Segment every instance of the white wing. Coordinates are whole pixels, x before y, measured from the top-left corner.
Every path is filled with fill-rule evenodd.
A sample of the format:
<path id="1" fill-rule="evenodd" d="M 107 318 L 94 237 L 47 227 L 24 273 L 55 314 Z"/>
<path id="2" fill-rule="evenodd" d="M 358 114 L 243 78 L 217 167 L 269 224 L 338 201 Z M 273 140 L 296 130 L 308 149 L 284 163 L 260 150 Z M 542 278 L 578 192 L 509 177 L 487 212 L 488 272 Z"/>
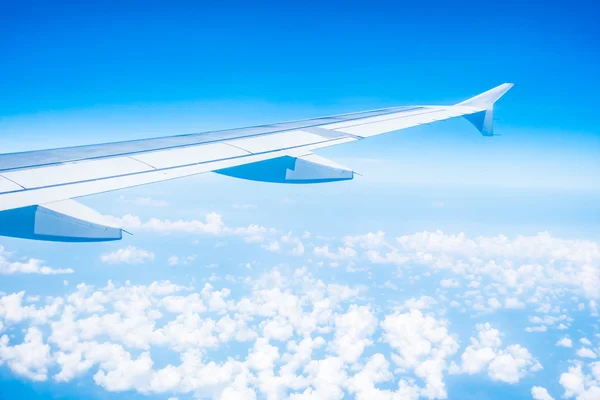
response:
<path id="1" fill-rule="evenodd" d="M 313 150 L 358 140 L 380 134 L 456 117 L 463 116 L 473 123 L 484 136 L 493 136 L 492 115 L 494 102 L 510 89 L 513 84 L 504 84 L 454 106 L 427 106 L 399 107 L 238 129 L 140 140 L 0 155 L 0 235 L 55 241 L 95 241 L 120 239 L 122 234 L 118 227 L 110 227 L 97 213 L 69 199 L 207 172 L 215 172 L 239 178 L 280 183 L 314 183 L 353 179 L 354 172 L 312 153 Z"/>

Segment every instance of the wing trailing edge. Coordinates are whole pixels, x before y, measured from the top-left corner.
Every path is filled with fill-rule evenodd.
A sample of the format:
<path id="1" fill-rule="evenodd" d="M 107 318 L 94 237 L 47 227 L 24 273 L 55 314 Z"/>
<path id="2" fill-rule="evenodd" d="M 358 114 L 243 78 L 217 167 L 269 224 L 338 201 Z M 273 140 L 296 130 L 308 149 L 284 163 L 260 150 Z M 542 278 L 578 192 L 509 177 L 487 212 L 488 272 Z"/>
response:
<path id="1" fill-rule="evenodd" d="M 345 167 L 341 166 L 330 160 L 310 152 L 297 156 L 286 155 L 285 156 L 214 171 L 217 173 L 228 176 L 247 180 L 276 183 L 301 184 L 322 183 L 349 180 L 353 179 L 354 175 L 354 171 Z"/>
<path id="2" fill-rule="evenodd" d="M 113 226 L 99 213 L 73 200 L 66 200 L 47 204 L 37 205 L 2 211 L 0 213 L 0 235 L 9 237 L 60 242 L 94 242 L 118 240 L 122 238 L 123 229 Z"/>

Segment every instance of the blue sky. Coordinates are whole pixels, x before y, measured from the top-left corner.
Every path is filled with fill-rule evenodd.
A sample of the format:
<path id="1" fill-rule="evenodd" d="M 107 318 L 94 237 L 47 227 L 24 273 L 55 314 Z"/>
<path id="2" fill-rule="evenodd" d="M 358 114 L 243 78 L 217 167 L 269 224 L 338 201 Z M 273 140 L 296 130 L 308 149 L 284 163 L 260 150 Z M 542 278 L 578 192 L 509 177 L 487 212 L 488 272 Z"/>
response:
<path id="1" fill-rule="evenodd" d="M 597 125 L 598 7 L 587 2 L 537 4 L 463 2 L 459 5 L 432 1 L 420 4 L 389 2 L 162 4 L 151 2 L 93 5 L 35 2 L 4 5 L 1 28 L 0 142 L 4 152 L 212 130 L 400 105 L 456 103 L 506 81 L 516 85 L 496 107 L 496 138 L 481 137 L 466 120 L 450 120 L 329 149 L 320 153 L 362 173 L 352 181 L 323 185 L 275 185 L 204 175 L 80 199 L 84 204 L 121 220 L 135 235 L 107 244 L 58 244 L 3 238 L 0 242 L 0 352 L 0 397 L 57 398 L 203 398 L 232 396 L 330 398 L 550 398 L 593 398 L 600 391 L 597 359 L 600 355 L 596 303 L 600 298 L 600 136 Z M 225 377 L 219 382 L 201 381 L 218 373 Z"/>

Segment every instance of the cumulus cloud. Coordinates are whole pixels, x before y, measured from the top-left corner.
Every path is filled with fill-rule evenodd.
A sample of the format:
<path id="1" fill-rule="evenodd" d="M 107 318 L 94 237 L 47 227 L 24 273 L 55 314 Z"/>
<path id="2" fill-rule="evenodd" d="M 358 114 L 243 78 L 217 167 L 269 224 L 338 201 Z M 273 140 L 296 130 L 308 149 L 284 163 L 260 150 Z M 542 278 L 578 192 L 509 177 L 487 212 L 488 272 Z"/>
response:
<path id="1" fill-rule="evenodd" d="M 128 247 L 119 249 L 108 253 L 102 254 L 100 258 L 102 262 L 110 264 L 117 264 L 121 263 L 134 264 L 141 264 L 153 260 L 155 256 L 153 252 L 142 249 L 139 249 L 133 246 L 128 246 Z M 171 258 L 170 263 L 174 261 Z"/>
<path id="2" fill-rule="evenodd" d="M 192 263 L 196 260 L 197 256 L 194 254 L 195 255 L 187 256 L 170 256 L 167 260 L 168 265 L 170 266 L 183 265 L 187 265 Z"/>
<path id="3" fill-rule="evenodd" d="M 592 350 L 588 348 L 584 347 L 582 347 L 576 351 L 577 356 L 584 358 L 588 358 L 593 359 L 597 358 L 597 357 L 596 353 Z"/>
<path id="4" fill-rule="evenodd" d="M 245 227 L 230 227 L 226 226 L 221 216 L 216 213 L 207 213 L 204 220 L 179 220 L 173 221 L 166 219 L 152 218 L 144 223 L 139 217 L 128 214 L 122 217 L 105 216 L 114 225 L 133 231 L 142 231 L 163 234 L 183 233 L 192 234 L 205 234 L 219 236 L 240 236 L 249 242 L 263 241 L 265 235 L 275 233 L 274 229 L 269 229 L 263 226 L 252 224 Z"/>
<path id="5" fill-rule="evenodd" d="M 50 354 L 50 346 L 43 341 L 42 333 L 37 327 L 29 327 L 22 343 L 13 345 L 10 344 L 10 338 L 6 335 L 0 336 L 0 365 L 6 363 L 11 370 L 16 374 L 35 381 L 44 381 L 47 377 L 47 368 L 52 364 L 52 358 Z"/>
<path id="6" fill-rule="evenodd" d="M 354 247 L 358 246 L 362 248 L 369 249 L 377 249 L 382 247 L 385 243 L 385 233 L 381 231 L 376 232 L 378 233 L 369 233 L 365 235 L 351 236 L 345 236 L 343 239 L 346 246 L 350 247 Z"/>
<path id="7" fill-rule="evenodd" d="M 46 266 L 44 261 L 39 259 L 31 258 L 24 262 L 13 260 L 15 254 L 6 251 L 4 247 L 0 245 L 0 274 L 8 275 L 17 274 L 37 274 L 46 275 L 69 274 L 73 273 L 75 271 L 70 268 L 57 269 Z"/>
<path id="8" fill-rule="evenodd" d="M 534 372 L 541 368 L 540 364 L 530 353 L 527 349 L 519 345 L 510 345 L 501 349 L 502 342 L 500 332 L 488 323 L 475 325 L 479 335 L 477 338 L 471 337 L 471 343 L 465 350 L 461 356 L 461 366 L 454 364 L 451 369 L 451 373 L 463 373 L 474 374 L 486 371 L 490 379 L 510 383 L 516 383 L 529 372 Z"/>
<path id="9" fill-rule="evenodd" d="M 440 286 L 444 288 L 457 288 L 461 285 L 460 284 L 457 280 L 453 279 L 444 279 L 440 281 Z"/>
<path id="10" fill-rule="evenodd" d="M 24 292 L 0 296 L 0 320 L 9 325 L 27 322 L 31 325 L 25 339 L 14 344 L 5 334 L 0 340 L 0 363 L 6 364 L 14 373 L 33 380 L 47 380 L 50 371 L 55 371 L 51 377 L 58 382 L 68 382 L 87 373 L 92 374 L 94 383 L 109 391 L 133 390 L 146 394 L 186 394 L 240 398 L 254 398 L 258 394 L 281 397 L 282 390 L 290 390 L 293 396 L 338 395 L 348 389 L 348 378 L 357 374 L 350 366 L 359 362 L 365 348 L 373 343 L 371 337 L 378 326 L 378 319 L 369 306 L 355 304 L 365 288 L 325 283 L 313 277 L 304 269 L 299 269 L 287 278 L 276 269 L 249 283 L 250 293 L 234 299 L 229 288 L 216 288 L 208 282 L 199 290 L 163 281 L 145 285 L 116 285 L 109 281 L 103 289 L 80 283 L 68 296 L 46 299 L 46 305 L 24 304 Z M 246 358 L 216 362 L 206 358 L 206 350 L 229 346 L 231 342 L 250 343 L 250 350 Z M 180 360 L 160 367 L 155 366 L 150 350 L 154 346 L 165 347 L 179 354 Z M 393 393 L 407 393 L 415 389 L 404 381 Z M 327 353 L 314 359 L 310 356 L 317 348 L 324 348 Z M 328 347 L 320 335 L 331 334 L 333 338 Z M 381 360 L 373 359 L 370 365 L 376 371 Z M 366 377 L 354 381 L 358 390 Z M 42 327 L 49 332 L 45 338 L 42 334 Z M 272 343 L 282 342 L 282 347 Z"/>
<path id="11" fill-rule="evenodd" d="M 447 394 L 443 377 L 443 373 L 447 368 L 447 359 L 457 352 L 459 345 L 455 336 L 448 332 L 448 321 L 424 314 L 419 310 L 413 309 L 405 313 L 398 312 L 386 316 L 381 323 L 383 331 L 382 338 L 395 352 L 392 356 L 392 361 L 402 370 L 412 370 L 416 376 L 425 381 L 425 387 L 420 390 L 420 394 L 428 398 L 446 398 Z"/>
<path id="12" fill-rule="evenodd" d="M 257 226 L 251 229 L 227 227 L 216 213 L 202 221 L 132 220 L 141 230 L 160 233 L 196 233 L 239 236 L 283 255 L 301 256 L 311 252 L 309 263 L 349 264 L 358 268 L 367 262 L 398 265 L 381 281 L 371 266 L 364 279 L 373 288 L 391 288 L 394 296 L 388 305 L 376 304 L 371 292 L 365 298 L 366 287 L 328 283 L 311 275 L 309 267 L 283 273 L 278 268 L 258 278 L 213 275 L 196 288 L 161 281 L 150 285 L 108 284 L 103 289 L 80 284 L 67 296 L 28 302 L 24 294 L 14 293 L 0 297 L 0 330 L 18 323 L 37 329 L 27 339 L 7 338 L 0 359 L 13 372 L 29 379 L 67 381 L 89 374 L 95 383 L 109 391 L 133 390 L 140 393 L 206 397 L 257 398 L 337 398 L 440 399 L 449 397 L 445 383 L 446 373 L 483 374 L 491 380 L 514 384 L 543 367 L 524 345 L 503 343 L 502 335 L 488 323 L 476 325 L 477 332 L 461 350 L 458 337 L 451 332 L 448 316 L 474 311 L 478 315 L 532 307 L 527 331 L 538 332 L 569 327 L 573 319 L 566 313 L 585 300 L 591 314 L 597 310 L 593 282 L 598 264 L 595 243 L 555 239 L 546 234 L 509 239 L 502 236 L 473 238 L 436 232 L 387 239 L 383 232 L 344 237 L 338 245 L 334 239 L 308 235 L 285 234 Z M 583 398 L 595 395 L 594 371 L 591 363 L 587 373 L 583 361 L 592 362 L 597 349 L 582 339 L 576 354 L 583 359 L 560 377 L 567 397 Z M 48 347 L 48 358 L 28 365 L 15 347 L 30 343 Z M 155 346 L 175 353 L 178 358 L 157 364 L 152 357 Z M 108 260 L 136 260 L 125 249 L 102 255 Z M 552 398 L 544 388 L 536 386 L 531 389 L 533 398 Z M 170 256 L 168 264 L 185 264 L 185 256 Z M 236 349 L 235 358 L 211 356 L 216 353 L 228 355 L 226 349 Z M 565 336 L 556 346 L 573 347 L 572 340 Z M 560 304 L 567 295 L 574 307 Z M 563 248 L 558 253 L 544 242 Z M 232 282 L 240 283 L 242 288 L 227 287 Z M 411 285 L 416 290 L 408 295 L 405 289 Z"/>
<path id="13" fill-rule="evenodd" d="M 293 247 L 288 253 L 295 256 L 302 256 L 305 250 L 304 245 L 300 239 L 289 232 L 288 234 L 281 236 L 280 240 L 282 244 Z"/>
<path id="14" fill-rule="evenodd" d="M 567 372 L 561 374 L 559 381 L 564 390 L 564 398 L 574 398 L 577 400 L 591 400 L 600 398 L 600 387 L 597 382 L 600 381 L 600 362 L 594 362 L 589 365 L 590 373 L 583 373 L 583 366 L 581 363 L 577 363 L 569 367 Z"/>
<path id="15" fill-rule="evenodd" d="M 330 344 L 330 348 L 344 361 L 350 363 L 356 362 L 363 352 L 365 348 L 373 343 L 370 338 L 374 334 L 378 320 L 368 307 L 364 306 L 351 305 L 347 313 L 335 316 L 335 335 L 333 340 Z"/>
<path id="16" fill-rule="evenodd" d="M 531 394 L 533 399 L 536 400 L 554 400 L 554 399 L 548 392 L 544 387 L 534 386 L 531 390 Z"/>
<path id="17" fill-rule="evenodd" d="M 277 240 L 273 240 L 268 243 L 261 246 L 261 247 L 270 252 L 274 252 L 276 253 L 280 252 L 281 248 L 279 243 Z"/>
<path id="18" fill-rule="evenodd" d="M 357 253 L 352 247 L 338 247 L 336 251 L 331 251 L 327 245 L 321 247 L 315 246 L 313 250 L 315 256 L 329 259 L 334 260 L 347 260 L 356 257 Z"/>
<path id="19" fill-rule="evenodd" d="M 561 338 L 556 344 L 558 346 L 562 347 L 571 348 L 572 346 L 572 341 L 570 338 L 564 337 L 565 338 Z"/>

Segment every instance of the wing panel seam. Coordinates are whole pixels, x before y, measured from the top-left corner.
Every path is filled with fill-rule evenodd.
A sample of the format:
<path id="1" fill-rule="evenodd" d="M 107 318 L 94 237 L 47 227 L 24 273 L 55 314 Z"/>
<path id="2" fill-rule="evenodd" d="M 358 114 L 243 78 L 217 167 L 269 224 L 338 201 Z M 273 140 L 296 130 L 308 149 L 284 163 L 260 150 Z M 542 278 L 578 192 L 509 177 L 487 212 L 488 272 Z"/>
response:
<path id="1" fill-rule="evenodd" d="M 447 109 L 438 109 L 434 110 L 431 110 L 416 114 L 406 115 L 402 115 L 397 117 L 376 121 L 367 122 L 335 128 L 337 130 L 339 130 L 351 128 L 358 126 L 373 124 L 401 119 L 406 118 L 425 115 L 427 114 L 436 113 L 440 112 L 447 111 Z"/>
<path id="2" fill-rule="evenodd" d="M 127 158 L 131 159 L 135 161 L 143 164 L 155 170 L 158 170 L 158 168 L 144 161 L 138 159 L 133 156 L 124 156 Z M 146 171 L 144 172 L 149 172 L 147 171 Z"/>
<path id="3" fill-rule="evenodd" d="M 79 162 L 89 160 L 107 159 L 154 152 L 205 145 L 215 143 L 222 143 L 226 140 L 246 139 L 291 131 L 301 130 L 304 128 L 324 126 L 332 124 L 330 121 L 325 123 L 321 123 L 299 127 L 290 128 L 273 131 L 266 133 L 258 133 L 245 136 L 234 137 L 226 139 L 216 139 L 198 143 L 160 147 L 148 150 L 134 151 L 127 151 L 108 155 L 104 155 L 86 158 L 80 157 L 59 161 L 1 169 L 0 172 L 5 172 L 19 170 L 33 169 L 74 162 Z M 178 135 L 148 139 L 142 139 L 129 141 L 106 143 L 109 144 L 130 143 L 156 139 L 166 139 L 184 136 L 195 135 L 193 134 L 185 134 L 183 135 Z M 48 149 L 47 151 L 54 150 L 75 149 L 90 146 L 101 146 L 105 144 L 98 144 L 94 145 L 86 145 L 61 148 Z M 29 152 L 12 153 L 0 154 L 0 161 L 2 156 L 22 154 Z M 229 131 L 227 130 L 215 131 L 204 132 L 201 134 L 208 134 Z M 398 111 L 390 111 L 377 115 L 382 116 L 396 113 Z M 259 128 L 267 125 L 251 126 L 241 129 Z M 365 117 L 357 117 L 346 121 L 357 121 Z M 335 128 L 339 130 L 344 128 Z M 356 112 L 358 114 L 363 112 Z"/>
<path id="4" fill-rule="evenodd" d="M 232 144 L 233 143 L 222 141 L 224 142 L 218 142 L 224 144 L 243 151 L 249 154 L 255 154 L 248 150 L 236 145 Z M 236 139 L 235 139 L 233 140 L 238 140 Z"/>
<path id="5" fill-rule="evenodd" d="M 0 196 L 5 194 L 31 191 L 49 188 L 92 182 L 96 181 L 100 181 L 122 177 L 132 176 L 161 171 L 166 171 L 193 166 L 217 162 L 262 155 L 279 152 L 285 153 L 287 151 L 300 148 L 313 146 L 318 144 L 334 142 L 344 138 L 336 139 L 290 147 L 258 153 L 250 153 L 246 155 L 225 158 L 187 164 L 179 165 L 163 168 L 154 168 L 154 170 L 136 172 L 119 175 L 113 175 L 100 178 L 88 179 L 60 184 L 57 184 L 27 188 L 23 188 L 23 190 L 15 190 L 1 193 Z M 22 187 L 24 186 L 20 185 L 18 186 Z"/>
<path id="6" fill-rule="evenodd" d="M 0 175 L 3 178 L 17 185 L 25 190 L 27 190 L 24 186 L 13 180 L 3 175 Z M 0 195 L 5 193 L 16 192 L 21 191 L 19 190 L 15 191 L 12 191 L 0 193 Z"/>

